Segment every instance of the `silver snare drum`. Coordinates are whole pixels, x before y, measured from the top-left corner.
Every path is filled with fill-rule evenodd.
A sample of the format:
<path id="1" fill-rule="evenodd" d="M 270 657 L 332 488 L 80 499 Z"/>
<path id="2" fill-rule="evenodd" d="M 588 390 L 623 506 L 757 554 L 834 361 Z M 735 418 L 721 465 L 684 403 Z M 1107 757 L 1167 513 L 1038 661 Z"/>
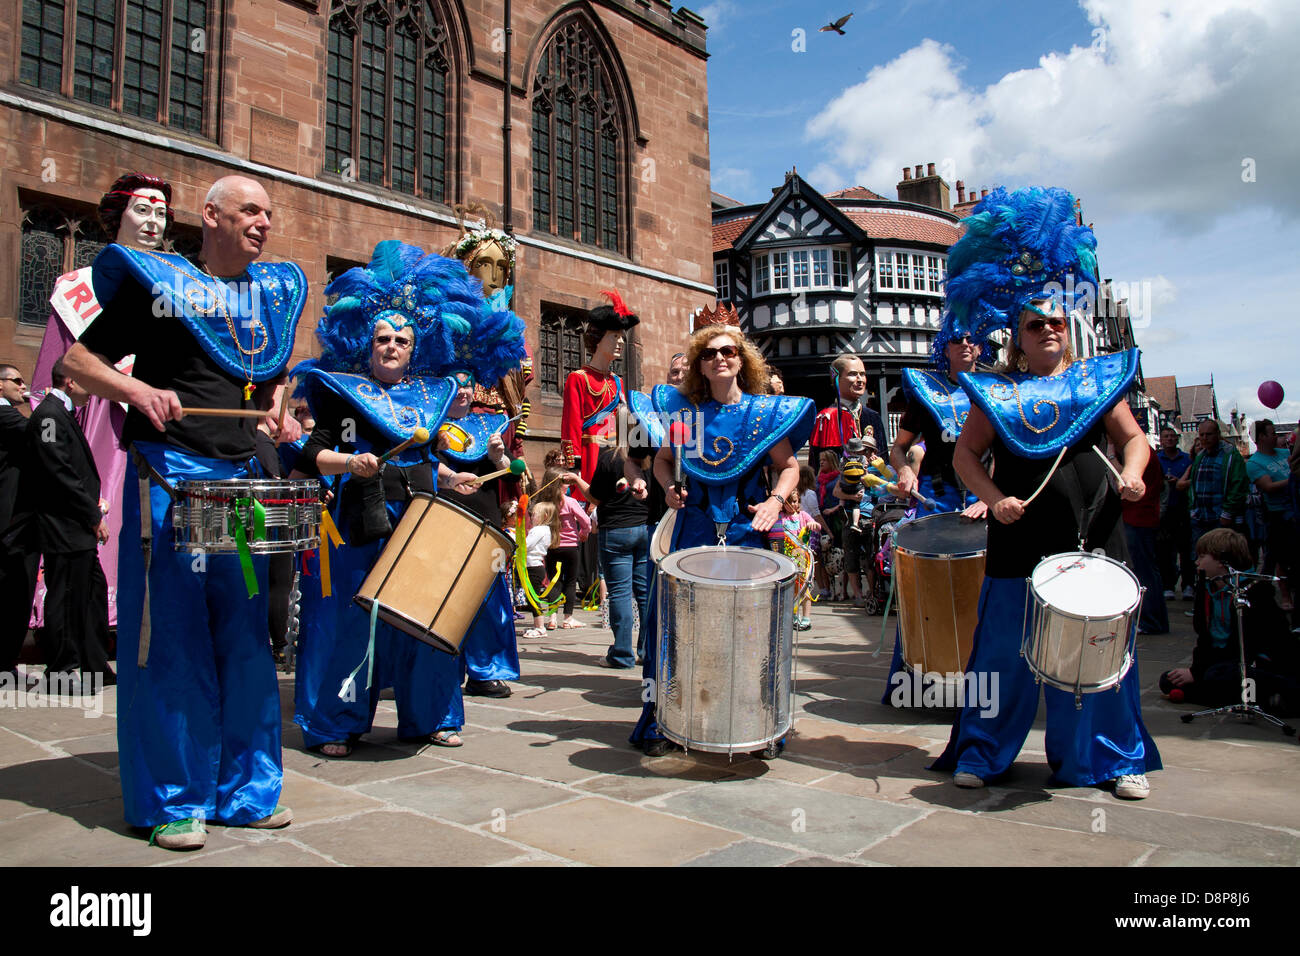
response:
<path id="1" fill-rule="evenodd" d="M 1067 552 L 1045 558 L 1035 568 L 1027 582 L 1030 592 L 1025 614 L 1031 616 L 1022 641 L 1022 655 L 1036 677 L 1051 686 L 1075 693 L 1077 706 L 1081 706 L 1081 695 L 1118 687 L 1134 662 L 1136 627 L 1143 591 L 1134 573 L 1123 564 L 1101 555 L 1082 552 Z"/>
<path id="2" fill-rule="evenodd" d="M 790 730 L 793 677 L 793 620 L 796 568 L 788 558 L 775 552 L 743 547 L 698 547 L 668 554 L 660 563 L 657 577 L 659 634 L 656 679 L 657 721 L 664 736 L 686 748 L 728 754 L 759 750 L 780 739 Z"/>
<path id="3" fill-rule="evenodd" d="M 179 498 L 173 506 L 173 523 L 175 546 L 178 551 L 209 553 L 233 553 L 239 550 L 236 535 L 237 526 L 242 525 L 250 552 L 257 554 L 301 551 L 318 547 L 321 512 L 321 489 L 316 479 L 232 479 L 183 481 L 174 483 Z"/>

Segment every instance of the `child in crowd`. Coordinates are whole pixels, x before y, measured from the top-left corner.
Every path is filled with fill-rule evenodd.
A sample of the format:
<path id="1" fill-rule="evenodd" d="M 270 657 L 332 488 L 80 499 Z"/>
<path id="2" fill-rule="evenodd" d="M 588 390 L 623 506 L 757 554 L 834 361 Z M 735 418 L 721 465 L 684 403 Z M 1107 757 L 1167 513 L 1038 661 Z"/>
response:
<path id="1" fill-rule="evenodd" d="M 812 559 L 810 541 L 813 530 L 817 528 L 817 521 L 802 508 L 796 495 L 792 495 L 783 505 L 782 517 L 768 533 L 769 547 L 773 550 L 784 554 L 794 562 L 799 571 L 799 576 L 796 580 L 795 593 L 803 596 L 794 618 L 794 629 L 801 631 L 810 629 L 811 599 L 807 577 Z"/>
<path id="2" fill-rule="evenodd" d="M 528 516 L 530 526 L 525 537 L 527 576 L 534 592 L 539 594 L 546 588 L 546 558 L 552 540 L 558 540 L 559 530 L 558 512 L 552 502 L 538 501 L 532 505 Z M 542 616 L 534 610 L 533 627 L 524 633 L 524 638 L 533 639 L 545 637 Z"/>
<path id="3" fill-rule="evenodd" d="M 568 629 L 586 626 L 573 616 L 578 568 L 578 546 L 590 533 L 591 521 L 581 503 L 565 493 L 564 472 L 547 467 L 536 499 L 549 502 L 555 506 L 558 514 L 558 533 L 553 535 L 546 565 L 549 579 L 560 577 L 559 588 L 564 600 L 563 608 L 564 620 L 560 626 Z M 545 626 L 548 630 L 557 627 L 554 614 Z"/>
<path id="4" fill-rule="evenodd" d="M 1238 621 L 1233 595 L 1229 588 L 1232 570 L 1249 571 L 1254 567 L 1247 538 L 1230 528 L 1216 528 L 1204 534 L 1196 543 L 1198 578 L 1194 600 L 1193 624 L 1197 637 L 1191 667 L 1169 670 L 1159 678 L 1160 691 L 1173 701 L 1188 701 L 1211 706 L 1222 706 L 1240 702 L 1242 693 L 1238 640 Z M 1243 612 L 1247 673 L 1255 682 L 1254 702 L 1276 716 L 1289 716 L 1300 713 L 1300 654 L 1285 615 L 1276 603 L 1272 582 L 1258 580 L 1247 589 L 1249 605 Z"/>

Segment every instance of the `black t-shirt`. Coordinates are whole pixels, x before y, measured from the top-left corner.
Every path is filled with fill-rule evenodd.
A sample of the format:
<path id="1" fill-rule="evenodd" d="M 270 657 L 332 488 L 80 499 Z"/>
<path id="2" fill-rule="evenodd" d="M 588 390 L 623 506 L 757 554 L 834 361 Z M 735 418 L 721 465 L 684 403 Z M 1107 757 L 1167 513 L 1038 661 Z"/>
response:
<path id="1" fill-rule="evenodd" d="M 918 402 L 909 401 L 900 421 L 899 429 L 919 436 L 925 441 L 925 452 L 921 465 L 921 474 L 939 477 L 946 484 L 957 485 L 957 478 L 953 463 L 953 454 L 955 447 L 955 436 L 945 436 L 944 429 L 926 407 Z M 953 440 L 944 440 L 948 437 Z"/>
<path id="2" fill-rule="evenodd" d="M 128 354 L 136 354 L 132 376 L 155 388 L 175 391 L 183 407 L 240 409 L 256 407 L 243 398 L 244 381 L 223 371 L 206 353 L 181 320 L 165 310 L 162 316 L 154 315 L 154 295 L 130 277 L 124 281 L 116 297 L 100 313 L 80 338 L 81 344 L 115 363 Z M 125 421 L 123 441 L 164 442 L 201 457 L 241 461 L 253 458 L 256 418 L 192 416 L 166 423 L 164 432 L 159 432 L 143 413 L 131 407 Z"/>
<path id="3" fill-rule="evenodd" d="M 501 478 L 495 478 L 482 484 L 471 495 L 463 495 L 451 488 L 445 488 L 439 492 L 444 497 L 481 518 L 496 528 L 501 526 L 501 509 L 498 488 Z M 485 455 L 471 464 L 460 463 L 439 454 L 438 458 L 454 472 L 463 472 L 481 476 L 500 470 Z"/>
<path id="4" fill-rule="evenodd" d="M 657 524 L 668 509 L 664 490 L 653 474 L 653 463 L 658 450 L 649 446 L 631 446 L 629 450 L 629 457 L 635 461 L 645 463 L 643 468 L 648 495 L 643 503 L 647 510 L 647 523 L 653 526 Z"/>
<path id="5" fill-rule="evenodd" d="M 624 477 L 624 457 L 614 448 L 605 448 L 600 451 L 590 485 L 590 496 L 600 502 L 596 510 L 600 529 L 617 529 L 641 526 L 647 523 L 648 513 L 647 501 L 637 500 L 628 490 L 620 492 L 614 488 L 618 480 Z"/>
<path id="6" fill-rule="evenodd" d="M 1084 550 L 1103 548 L 1107 557 L 1121 562 L 1128 559 L 1121 520 L 1120 499 L 1107 482 L 1108 467 L 1091 448 L 1107 448 L 1104 424 L 1100 421 L 1085 437 L 1070 447 L 1050 481 L 1020 519 L 1007 526 L 995 519 L 990 508 L 985 574 L 991 578 L 1027 577 L 1042 558 L 1059 553 L 1079 550 L 1079 523 L 1084 509 L 1095 506 Z M 1033 494 L 1053 465 L 1056 455 L 1038 460 L 1016 456 L 995 436 L 992 448 L 995 465 L 994 482 L 1003 494 L 1025 500 Z"/>

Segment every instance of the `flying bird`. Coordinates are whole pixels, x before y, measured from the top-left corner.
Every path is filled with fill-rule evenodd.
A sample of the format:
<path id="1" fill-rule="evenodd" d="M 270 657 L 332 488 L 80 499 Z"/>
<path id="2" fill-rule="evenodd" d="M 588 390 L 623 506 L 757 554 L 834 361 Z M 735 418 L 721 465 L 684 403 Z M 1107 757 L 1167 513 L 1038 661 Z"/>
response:
<path id="1" fill-rule="evenodd" d="M 835 21 L 820 28 L 818 32 L 828 32 L 833 31 L 840 35 L 845 35 L 844 26 L 853 15 L 853 12 L 842 17 Z"/>

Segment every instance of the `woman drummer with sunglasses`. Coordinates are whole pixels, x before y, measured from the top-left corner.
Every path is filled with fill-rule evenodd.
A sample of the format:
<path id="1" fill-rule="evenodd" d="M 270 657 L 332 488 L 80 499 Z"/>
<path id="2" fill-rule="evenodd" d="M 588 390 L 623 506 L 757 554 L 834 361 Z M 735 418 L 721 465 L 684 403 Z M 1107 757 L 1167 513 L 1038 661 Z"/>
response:
<path id="1" fill-rule="evenodd" d="M 368 267 L 349 269 L 324 290 L 331 303 L 316 328 L 322 355 L 293 369 L 317 422 L 297 464 L 307 474 L 342 475 L 333 511 L 345 544 L 333 549 L 323 536 L 317 566 L 302 576 L 303 611 L 295 695 L 295 717 L 307 748 L 331 758 L 348 757 L 355 741 L 370 730 L 380 691 L 393 687 L 400 739 L 459 747 L 464 717 L 459 660 L 380 622 L 373 623 L 352 598 L 381 554 L 414 492 L 434 493 L 441 488 L 472 494 L 474 475 L 431 458 L 432 442 L 415 443 L 383 463 L 380 458 L 424 429 L 433 437 L 458 400 L 467 408 L 470 387 L 462 388 L 447 363 L 475 358 L 469 338 L 511 357 L 496 365 L 515 366 L 522 356 L 522 323 L 509 312 L 493 312 L 460 263 L 390 239 L 377 245 Z M 329 549 L 331 595 L 323 594 L 324 554 Z M 486 330 L 488 326 L 513 329 L 510 344 Z"/>
<path id="2" fill-rule="evenodd" d="M 950 251 L 944 329 L 950 339 L 966 333 L 982 344 L 999 328 L 1012 333 L 1002 371 L 958 376 L 973 405 L 953 453 L 957 473 L 988 507 L 990 521 L 979 617 L 968 672 L 994 693 L 994 700 L 967 701 L 953 728 L 949 745 L 932 769 L 954 770 L 957 786 L 980 787 L 1010 769 L 1038 713 L 1038 685 L 1019 652 L 1026 624 L 1027 578 L 1042 558 L 1059 553 L 1102 549 L 1113 561 L 1127 559 L 1119 499 L 1138 500 L 1145 489 L 1140 478 L 1151 451 L 1124 399 L 1137 370 L 1137 349 L 1075 361 L 1069 346 L 1066 290 L 1095 288 L 1095 236 L 1079 223 L 1072 195 L 1063 190 L 1034 188 L 1011 193 L 998 188 L 976 207 L 962 239 Z M 1145 772 L 1161 768 L 1159 755 L 1141 720 L 1136 662 L 1118 690 L 1084 695 L 1078 708 L 1074 694 L 1043 686 L 1047 710 L 1046 753 L 1057 780 L 1072 787 L 1113 783 L 1116 796 L 1139 800 L 1150 792 Z M 1119 495 L 1108 484 L 1108 465 L 1094 449 L 1105 450 L 1108 438 L 1123 453 Z M 980 459 L 992 450 L 994 475 L 986 474 Z"/>
<path id="3" fill-rule="evenodd" d="M 657 385 L 650 398 L 662 422 L 683 426 L 690 431 L 687 446 L 680 453 L 685 482 L 680 488 L 674 480 L 674 448 L 665 443 L 654 459 L 654 477 L 665 490 L 666 504 L 678 512 L 669 551 L 716 544 L 766 548 L 766 533 L 780 517 L 784 503 L 797 492 L 800 465 L 794 455 L 811 433 L 816 408 L 809 398 L 767 395 L 768 371 L 761 356 L 736 325 L 711 324 L 693 333 L 687 352 L 687 368 L 682 386 Z M 666 753 L 671 747 L 655 726 L 655 701 L 649 700 L 631 739 L 653 757 Z M 645 677 L 653 679 L 657 637 L 654 627 L 645 628 Z M 764 468 L 769 465 L 773 485 L 765 484 Z"/>

